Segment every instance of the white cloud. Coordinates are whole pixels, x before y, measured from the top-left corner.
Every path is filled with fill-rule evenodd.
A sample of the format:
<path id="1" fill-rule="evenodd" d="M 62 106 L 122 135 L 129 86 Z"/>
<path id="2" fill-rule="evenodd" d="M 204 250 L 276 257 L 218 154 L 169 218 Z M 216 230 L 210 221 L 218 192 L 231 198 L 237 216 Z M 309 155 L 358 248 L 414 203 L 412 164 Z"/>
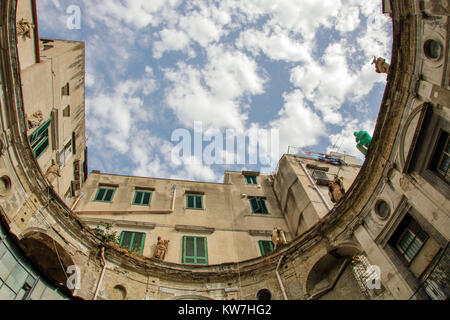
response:
<path id="1" fill-rule="evenodd" d="M 287 152 L 288 146 L 299 146 L 297 147 L 311 146 L 317 144 L 320 137 L 326 133 L 324 124 L 320 118 L 307 104 L 305 100 L 304 95 L 299 89 L 283 95 L 284 101 L 283 107 L 279 113 L 279 118 L 273 121 L 269 124 L 270 128 L 279 130 L 280 144 L 280 155 Z"/>
<path id="2" fill-rule="evenodd" d="M 159 32 L 161 39 L 160 41 L 155 41 L 153 44 L 153 57 L 157 59 L 161 58 L 165 51 L 173 51 L 182 50 L 187 48 L 189 44 L 189 39 L 187 35 L 182 31 L 178 31 L 174 29 L 165 29 Z"/>
<path id="3" fill-rule="evenodd" d="M 269 33 L 269 30 L 262 31 L 254 30 L 246 30 L 240 34 L 240 37 L 236 44 L 240 48 L 244 48 L 250 51 L 254 55 L 258 55 L 261 51 L 273 60 L 279 60 L 300 62 L 309 61 L 311 60 L 310 51 L 310 47 L 291 38 L 282 30 L 278 30 L 278 32 Z"/>
<path id="4" fill-rule="evenodd" d="M 257 64 L 244 54 L 238 51 L 225 51 L 223 47 L 212 46 L 207 49 L 208 62 L 204 68 L 200 70 L 185 64 L 179 64 L 177 69 L 166 70 L 165 77 L 173 83 L 167 91 L 166 99 L 168 104 L 174 111 L 180 122 L 188 126 L 192 126 L 194 121 L 202 121 L 205 127 L 212 126 L 216 128 L 236 128 L 242 130 L 247 116 L 241 109 L 241 99 L 245 97 L 263 93 L 266 79 L 259 74 Z"/>

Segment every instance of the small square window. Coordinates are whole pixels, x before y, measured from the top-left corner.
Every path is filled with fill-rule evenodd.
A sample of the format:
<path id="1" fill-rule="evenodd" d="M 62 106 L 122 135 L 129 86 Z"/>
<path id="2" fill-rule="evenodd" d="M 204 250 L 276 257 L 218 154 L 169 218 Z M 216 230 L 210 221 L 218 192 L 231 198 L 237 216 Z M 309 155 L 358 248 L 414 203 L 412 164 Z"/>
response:
<path id="1" fill-rule="evenodd" d="M 250 197 L 249 200 L 251 208 L 253 213 L 262 214 L 268 214 L 269 212 L 267 208 L 266 201 L 264 198 L 260 197 Z"/>
<path id="2" fill-rule="evenodd" d="M 257 176 L 251 175 L 245 175 L 244 178 L 245 176 L 246 183 L 251 185 L 255 185 L 259 184 L 257 182 Z"/>
<path id="3" fill-rule="evenodd" d="M 107 202 L 111 202 L 116 189 L 115 188 L 111 188 L 99 187 L 96 195 L 93 201 L 100 201 Z"/>
<path id="4" fill-rule="evenodd" d="M 189 209 L 203 209 L 203 195 L 199 195 L 187 194 L 186 197 L 186 208 Z"/>
<path id="5" fill-rule="evenodd" d="M 69 82 L 67 82 L 66 85 L 65 84 L 62 88 L 61 86 L 61 96 L 69 96 L 70 93 L 69 88 Z"/>
<path id="6" fill-rule="evenodd" d="M 141 255 L 142 255 L 144 248 L 145 241 L 146 235 L 145 233 L 137 232 L 123 231 L 122 233 L 121 231 L 120 239 L 119 243 L 120 247 L 124 248 L 132 252 L 135 252 Z"/>
<path id="7" fill-rule="evenodd" d="M 261 240 L 259 241 L 258 242 L 260 250 L 262 256 L 264 256 L 268 254 L 274 250 L 274 247 L 272 241 Z"/>
<path id="8" fill-rule="evenodd" d="M 150 205 L 151 200 L 152 196 L 152 192 L 146 191 L 142 191 L 136 190 L 135 193 L 134 197 L 133 202 L 132 204 L 137 205 L 141 205 L 146 206 Z"/>
<path id="9" fill-rule="evenodd" d="M 416 256 L 428 238 L 427 234 L 421 227 L 412 217 L 411 215 L 407 214 L 406 215 L 394 233 L 389 242 L 400 255 L 405 259 L 408 264 L 410 264 Z"/>
<path id="10" fill-rule="evenodd" d="M 70 117 L 70 105 L 67 106 L 67 107 L 63 109 L 63 117 Z"/>
<path id="11" fill-rule="evenodd" d="M 205 265 L 208 264 L 207 243 L 207 237 L 183 236 L 183 248 L 182 263 L 189 264 L 201 264 Z"/>

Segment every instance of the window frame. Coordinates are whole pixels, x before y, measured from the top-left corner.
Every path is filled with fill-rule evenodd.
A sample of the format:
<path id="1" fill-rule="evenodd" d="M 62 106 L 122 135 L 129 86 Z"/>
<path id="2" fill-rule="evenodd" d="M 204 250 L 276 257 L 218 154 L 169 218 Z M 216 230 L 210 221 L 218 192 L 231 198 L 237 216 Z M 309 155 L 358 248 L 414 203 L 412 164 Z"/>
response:
<path id="1" fill-rule="evenodd" d="M 249 203 L 253 214 L 262 214 L 267 215 L 265 214 L 270 214 L 270 212 L 266 203 L 266 199 L 265 197 L 255 196 L 250 196 L 249 198 L 248 196 Z M 252 201 L 253 199 L 257 199 L 257 203 L 258 201 L 263 209 L 264 207 L 266 212 L 256 212 L 254 205 L 253 207 Z M 261 205 L 262 202 L 262 207 Z"/>
<path id="2" fill-rule="evenodd" d="M 103 202 L 110 203 L 112 202 L 117 188 L 113 187 L 100 186 L 97 188 L 97 192 L 95 196 L 93 201 Z M 113 190 L 110 200 L 106 201 L 105 202 L 104 198 L 105 197 L 107 193 L 106 190 L 102 198 L 103 199 L 97 199 L 101 189 L 109 190 Z"/>
<path id="3" fill-rule="evenodd" d="M 29 142 L 34 155 L 37 160 L 48 148 L 50 144 L 49 131 L 49 126 L 50 128 L 52 118 L 50 116 L 50 118 L 41 124 L 29 137 Z M 45 147 L 41 150 L 39 149 L 46 143 Z M 40 150 L 39 152 L 37 151 Z"/>
<path id="4" fill-rule="evenodd" d="M 257 175 L 256 177 L 256 175 L 250 175 L 246 174 L 245 176 L 244 174 L 244 179 L 247 185 L 258 185 Z M 253 181 L 254 178 L 254 184 L 253 182 L 249 182 L 249 178 L 253 178 L 251 180 Z"/>
<path id="5" fill-rule="evenodd" d="M 183 236 L 182 241 L 182 264 L 204 265 L 208 265 L 208 252 L 207 241 L 207 237 L 195 236 Z M 187 256 L 186 253 L 186 245 L 187 241 L 185 241 L 189 238 L 193 238 L 194 239 L 193 243 L 194 247 L 193 249 L 194 253 L 194 256 Z M 197 250 L 197 239 L 199 238 L 204 239 L 204 248 L 205 256 L 197 256 L 198 251 Z M 193 262 L 186 262 L 186 259 L 192 259 L 195 261 Z M 198 259 L 204 259 L 205 261 L 204 263 L 200 262 L 198 262 Z"/>
<path id="6" fill-rule="evenodd" d="M 144 246 L 145 248 L 146 233 L 145 232 L 129 231 L 125 230 L 121 232 L 119 240 L 119 246 L 122 248 L 126 249 L 131 252 L 133 252 L 133 245 L 136 234 L 142 234 L 141 242 L 139 246 L 139 250 L 138 254 L 141 255 L 143 254 Z M 129 246 L 127 247 L 129 248 L 124 248 L 122 245 L 125 235 L 125 233 L 131 233 L 131 237 Z"/>
<path id="7" fill-rule="evenodd" d="M 437 191 L 448 198 L 450 198 L 450 183 L 444 179 L 438 171 L 430 168 L 437 146 L 441 131 L 444 131 L 450 135 L 450 121 L 442 117 L 438 109 L 430 103 L 425 103 L 422 110 L 410 150 L 407 155 L 404 166 L 403 173 L 416 173 L 421 177 Z"/>
<path id="8" fill-rule="evenodd" d="M 204 210 L 204 201 L 203 199 L 204 195 L 202 194 L 198 194 L 186 193 L 185 196 L 186 204 L 185 202 L 185 207 L 186 209 L 195 210 Z M 194 203 L 194 207 L 189 207 L 188 203 L 189 203 L 188 197 L 195 197 L 193 203 Z M 197 204 L 196 197 L 200 197 L 201 205 L 201 207 L 199 208 L 196 207 L 196 202 Z"/>
<path id="9" fill-rule="evenodd" d="M 153 191 L 143 190 L 135 190 L 134 197 L 133 195 L 132 205 L 149 206 L 151 206 L 152 197 Z M 143 202 L 145 193 L 146 194 L 149 194 L 149 199 L 148 204 L 144 204 Z M 136 202 L 136 198 L 138 193 L 142 193 L 141 202 L 139 203 Z"/>
<path id="10" fill-rule="evenodd" d="M 261 256 L 265 256 L 269 254 L 274 251 L 274 246 L 272 241 L 268 240 L 259 240 L 258 243 L 261 255 Z M 265 252 L 263 245 L 263 243 L 270 243 L 271 249 L 271 251 L 269 252 Z"/>

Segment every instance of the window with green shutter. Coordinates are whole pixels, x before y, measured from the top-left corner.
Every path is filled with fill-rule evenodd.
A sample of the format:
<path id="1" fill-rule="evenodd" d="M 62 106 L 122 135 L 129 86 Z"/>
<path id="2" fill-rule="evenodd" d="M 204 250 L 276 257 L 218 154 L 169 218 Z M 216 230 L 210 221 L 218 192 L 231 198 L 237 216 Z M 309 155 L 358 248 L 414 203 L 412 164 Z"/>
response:
<path id="1" fill-rule="evenodd" d="M 49 127 L 51 123 L 51 118 L 46 121 L 29 136 L 29 139 L 31 147 L 36 158 L 38 158 L 45 152 L 49 145 Z"/>
<path id="2" fill-rule="evenodd" d="M 251 185 L 255 185 L 259 184 L 257 182 L 257 176 L 251 175 L 245 175 L 244 178 L 245 176 L 246 183 Z"/>
<path id="3" fill-rule="evenodd" d="M 261 197 L 250 197 L 249 200 L 251 208 L 253 213 L 262 214 L 267 214 L 269 213 L 265 202 L 265 199 Z"/>
<path id="4" fill-rule="evenodd" d="M 200 195 L 186 194 L 186 208 L 191 209 L 203 209 L 203 195 Z"/>
<path id="5" fill-rule="evenodd" d="M 107 202 L 111 202 L 116 189 L 115 188 L 111 188 L 99 187 L 96 195 L 93 201 L 100 201 Z"/>
<path id="6" fill-rule="evenodd" d="M 274 247 L 272 241 L 261 240 L 259 241 L 258 242 L 261 254 L 263 256 L 268 254 L 274 250 Z"/>
<path id="7" fill-rule="evenodd" d="M 207 245 L 207 237 L 183 236 L 183 248 L 182 263 L 187 264 L 208 264 Z"/>
<path id="8" fill-rule="evenodd" d="M 428 238 L 428 235 L 409 213 L 405 215 L 405 216 L 390 239 L 389 242 L 396 250 L 406 261 L 408 265 L 413 261 Z"/>
<path id="9" fill-rule="evenodd" d="M 146 191 L 142 191 L 136 190 L 135 193 L 134 197 L 133 202 L 132 204 L 137 205 L 141 205 L 146 206 L 150 205 L 151 200 L 152 196 L 152 192 Z"/>
<path id="10" fill-rule="evenodd" d="M 137 232 L 124 231 L 122 232 L 121 232 L 119 244 L 120 246 L 121 247 L 130 251 L 135 252 L 141 255 L 142 255 L 144 247 L 146 235 L 145 233 Z"/>

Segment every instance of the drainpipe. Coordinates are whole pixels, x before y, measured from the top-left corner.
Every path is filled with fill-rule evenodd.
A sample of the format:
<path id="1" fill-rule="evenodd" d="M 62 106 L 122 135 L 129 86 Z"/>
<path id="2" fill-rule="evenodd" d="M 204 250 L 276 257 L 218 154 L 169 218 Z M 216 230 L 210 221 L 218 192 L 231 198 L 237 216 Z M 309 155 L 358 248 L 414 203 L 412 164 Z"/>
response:
<path id="1" fill-rule="evenodd" d="M 174 211 L 175 203 L 176 194 L 177 184 L 174 184 L 173 187 L 173 195 L 172 204 L 170 212 L 173 212 Z"/>
<path id="2" fill-rule="evenodd" d="M 73 210 L 76 206 L 78 202 L 84 195 L 83 191 L 82 193 L 81 191 L 76 200 L 70 209 L 72 212 Z"/>
<path id="3" fill-rule="evenodd" d="M 323 195 L 321 191 L 320 191 L 305 167 L 303 163 L 299 161 L 300 164 L 303 170 L 309 179 L 312 184 L 314 188 L 317 192 L 319 195 L 321 199 L 328 209 L 329 210 L 333 209 L 332 208 L 326 200 Z"/>
<path id="4" fill-rule="evenodd" d="M 77 214 L 107 214 L 116 213 L 137 214 L 168 214 L 173 213 L 175 205 L 176 194 L 177 184 L 173 184 L 173 197 L 172 201 L 171 208 L 170 210 L 92 210 L 80 211 L 76 211 Z"/>
<path id="5" fill-rule="evenodd" d="M 280 276 L 279 271 L 278 272 L 282 259 L 284 258 L 284 254 L 279 260 L 279 261 L 276 268 L 276 274 L 281 290 L 283 294 L 284 300 L 288 300 L 288 298 L 286 294 L 285 289 Z"/>
<path id="6" fill-rule="evenodd" d="M 106 262 L 104 258 L 104 247 L 102 247 L 101 250 L 101 257 L 103 264 L 103 268 L 98 282 L 96 290 L 94 295 L 93 300 L 96 300 L 97 298 L 98 293 L 104 276 L 104 274 L 106 270 Z"/>

